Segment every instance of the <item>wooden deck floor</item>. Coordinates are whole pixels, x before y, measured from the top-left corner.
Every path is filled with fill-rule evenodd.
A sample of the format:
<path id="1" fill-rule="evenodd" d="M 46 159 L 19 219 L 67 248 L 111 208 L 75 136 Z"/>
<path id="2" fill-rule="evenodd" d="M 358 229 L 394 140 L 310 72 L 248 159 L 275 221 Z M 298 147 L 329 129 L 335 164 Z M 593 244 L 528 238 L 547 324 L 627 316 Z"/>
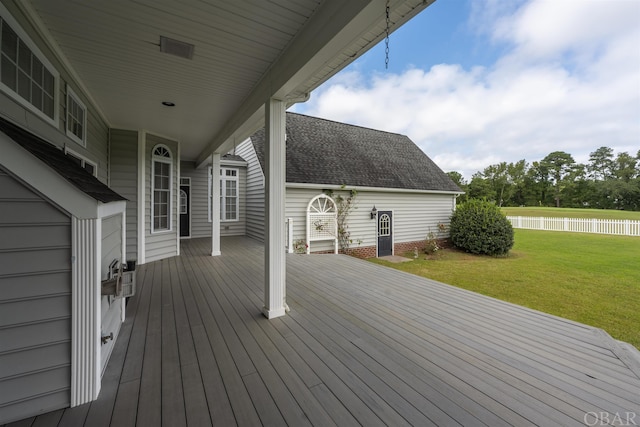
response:
<path id="1" fill-rule="evenodd" d="M 634 422 L 640 425 L 640 370 L 632 353 L 596 329 L 341 255 L 292 255 L 287 258 L 287 298 L 291 311 L 287 316 L 269 321 L 261 315 L 263 292 L 263 250 L 260 244 L 246 238 L 227 238 L 222 241 L 223 256 L 207 257 L 208 240 L 184 241 L 181 256 L 139 267 L 138 294 L 128 302 L 127 318 L 104 377 L 100 398 L 91 404 L 55 412 L 14 424 L 40 426 L 177 426 L 238 425 L 305 426 L 450 425 L 577 426 L 593 421 L 594 413 L 638 415 Z"/>

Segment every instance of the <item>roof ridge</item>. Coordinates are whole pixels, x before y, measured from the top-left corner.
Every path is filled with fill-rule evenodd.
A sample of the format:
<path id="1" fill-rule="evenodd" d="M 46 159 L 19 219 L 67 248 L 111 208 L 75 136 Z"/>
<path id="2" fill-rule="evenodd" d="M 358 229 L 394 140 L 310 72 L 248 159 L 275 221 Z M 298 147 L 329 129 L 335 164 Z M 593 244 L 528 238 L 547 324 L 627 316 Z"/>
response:
<path id="1" fill-rule="evenodd" d="M 402 136 L 408 138 L 407 135 L 396 132 L 387 131 L 354 124 L 341 122 L 336 120 L 328 119 L 324 118 L 295 112 L 291 112 L 287 111 L 286 114 L 296 115 L 312 119 L 317 120 L 333 123 L 343 126 L 358 128 L 364 129 L 364 130 L 376 132 L 386 134 Z"/>

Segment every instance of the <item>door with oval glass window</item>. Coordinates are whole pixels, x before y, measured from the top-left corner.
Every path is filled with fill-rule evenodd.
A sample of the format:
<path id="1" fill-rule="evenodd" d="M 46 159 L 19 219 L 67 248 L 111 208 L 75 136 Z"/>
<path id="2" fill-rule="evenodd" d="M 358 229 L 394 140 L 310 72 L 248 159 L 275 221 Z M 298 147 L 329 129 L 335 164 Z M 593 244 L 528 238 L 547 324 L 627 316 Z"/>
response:
<path id="1" fill-rule="evenodd" d="M 180 230 L 180 238 L 190 237 L 190 185 L 181 184 L 180 189 L 180 204 L 179 208 Z"/>
<path id="2" fill-rule="evenodd" d="M 392 223 L 392 211 L 378 211 L 378 255 L 379 257 L 391 255 L 393 254 L 393 246 Z"/>

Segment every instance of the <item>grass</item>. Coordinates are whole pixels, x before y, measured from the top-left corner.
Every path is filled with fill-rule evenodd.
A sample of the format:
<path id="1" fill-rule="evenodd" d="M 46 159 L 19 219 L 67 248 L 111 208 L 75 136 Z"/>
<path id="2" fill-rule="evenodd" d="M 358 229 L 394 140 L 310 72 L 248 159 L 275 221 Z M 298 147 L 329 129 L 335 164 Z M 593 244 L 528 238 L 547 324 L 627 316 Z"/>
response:
<path id="1" fill-rule="evenodd" d="M 506 215 L 511 216 L 546 217 L 590 218 L 605 219 L 613 219 L 622 220 L 626 219 L 633 220 L 640 220 L 640 211 L 629 211 L 615 210 L 593 209 L 567 208 L 537 207 L 503 207 L 502 210 Z"/>
<path id="2" fill-rule="evenodd" d="M 630 343 L 640 350 L 640 238 L 636 237 L 554 232 L 517 229 L 515 233 L 515 245 L 508 257 L 500 258 L 473 255 L 452 249 L 441 250 L 431 259 L 420 258 L 411 262 L 395 264 L 372 258 L 373 262 L 446 283 L 520 305 L 604 329 L 615 338 Z"/>

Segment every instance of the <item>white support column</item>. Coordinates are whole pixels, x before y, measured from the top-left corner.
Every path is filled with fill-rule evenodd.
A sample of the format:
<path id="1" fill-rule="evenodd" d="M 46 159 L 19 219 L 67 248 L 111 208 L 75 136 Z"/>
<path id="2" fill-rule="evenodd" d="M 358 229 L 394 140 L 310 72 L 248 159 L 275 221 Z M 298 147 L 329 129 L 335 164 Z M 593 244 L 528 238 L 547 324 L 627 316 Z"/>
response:
<path id="1" fill-rule="evenodd" d="M 214 153 L 211 158 L 212 168 L 212 183 L 211 187 L 212 191 L 212 211 L 211 215 L 212 223 L 212 247 L 211 256 L 221 256 L 220 233 L 220 212 L 221 208 L 220 203 L 220 153 Z"/>
<path id="2" fill-rule="evenodd" d="M 146 215 L 145 193 L 146 185 L 146 173 L 145 169 L 146 161 L 146 131 L 138 131 L 138 148 L 137 183 L 138 187 L 137 198 L 138 198 L 137 205 L 137 264 L 146 264 L 146 221 L 145 223 Z"/>
<path id="3" fill-rule="evenodd" d="M 72 309 L 71 372 L 71 408 L 97 399 L 101 385 L 100 338 L 101 328 L 100 298 L 101 300 L 100 284 L 101 234 L 100 219 L 79 219 L 72 216 Z"/>
<path id="4" fill-rule="evenodd" d="M 265 106 L 265 162 L 266 166 L 265 177 L 265 290 L 263 314 L 269 319 L 285 315 L 285 298 L 286 285 L 285 280 L 286 273 L 285 254 L 285 192 L 286 152 L 285 136 L 286 128 L 286 107 L 285 102 L 271 98 Z"/>
<path id="5" fill-rule="evenodd" d="M 121 262 L 126 264 L 127 260 L 126 243 L 126 207 L 121 216 Z M 121 322 L 124 322 L 126 317 L 126 298 L 120 298 L 121 310 L 121 319 L 120 317 Z"/>

